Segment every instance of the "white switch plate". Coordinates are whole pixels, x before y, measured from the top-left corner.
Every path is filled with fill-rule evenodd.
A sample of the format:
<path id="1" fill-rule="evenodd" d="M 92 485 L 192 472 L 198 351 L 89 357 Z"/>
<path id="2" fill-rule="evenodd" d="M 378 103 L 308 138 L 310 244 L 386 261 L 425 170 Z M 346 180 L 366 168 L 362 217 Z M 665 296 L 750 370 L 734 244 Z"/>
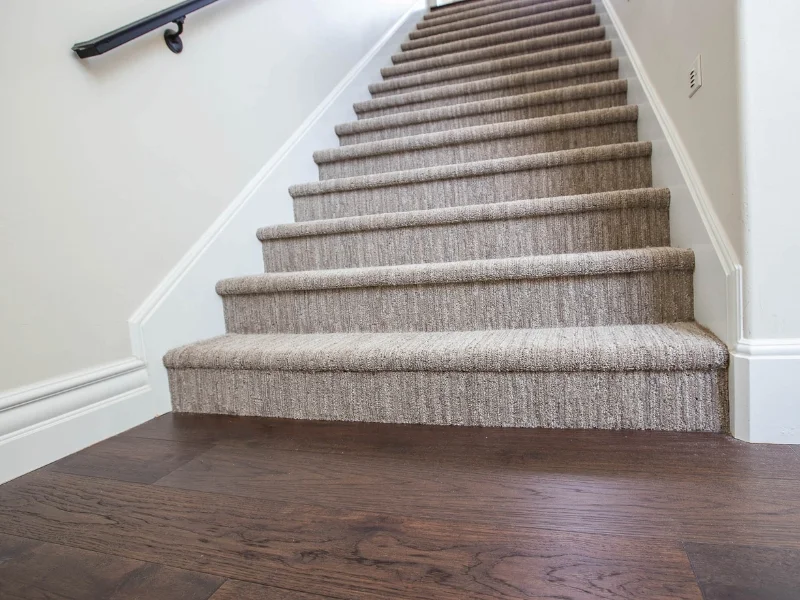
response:
<path id="1" fill-rule="evenodd" d="M 693 63 L 689 71 L 689 96 L 690 98 L 702 87 L 702 74 L 701 55 L 698 54 Z"/>

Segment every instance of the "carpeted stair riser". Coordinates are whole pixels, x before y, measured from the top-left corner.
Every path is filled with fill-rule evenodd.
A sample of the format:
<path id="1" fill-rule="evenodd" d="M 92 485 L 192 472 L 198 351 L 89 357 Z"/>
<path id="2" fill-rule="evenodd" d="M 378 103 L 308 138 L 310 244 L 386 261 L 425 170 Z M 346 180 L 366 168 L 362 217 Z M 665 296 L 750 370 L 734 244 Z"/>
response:
<path id="1" fill-rule="evenodd" d="M 618 79 L 599 83 L 553 89 L 537 93 L 517 95 L 493 100 L 464 103 L 426 110 L 401 113 L 373 119 L 365 119 L 337 125 L 335 130 L 342 146 L 482 125 L 623 106 L 627 103 L 627 81 Z"/>
<path id="2" fill-rule="evenodd" d="M 600 17 L 595 15 L 581 17 L 556 21 L 484 36 L 475 37 L 398 53 L 391 57 L 393 64 L 398 65 L 404 63 L 421 61 L 451 55 L 484 49 L 501 48 L 505 45 L 516 42 L 539 39 L 573 31 L 595 28 L 600 26 Z"/>
<path id="3" fill-rule="evenodd" d="M 724 345 L 694 323 L 629 327 L 435 333 L 343 334 L 308 336 L 224 336 L 170 351 L 166 357 L 175 411 L 291 418 L 487 426 L 658 429 L 682 431 L 724 431 L 727 425 L 727 353 Z"/>
<path id="4" fill-rule="evenodd" d="M 379 371 L 372 373 L 340 371 L 307 371 L 173 368 L 168 370 L 174 412 L 222 414 L 278 418 L 420 424 L 454 426 L 574 428 L 721 432 L 727 429 L 727 370 L 599 372 L 595 371 L 498 373 L 492 372 Z"/>
<path id="5" fill-rule="evenodd" d="M 501 34 L 505 34 L 511 31 L 562 21 L 591 17 L 595 16 L 595 7 L 587 0 L 569 0 L 563 3 L 567 7 L 560 10 L 554 10 L 466 29 L 461 29 L 405 42 L 400 45 L 403 52 L 414 51 L 457 42 Z"/>
<path id="6" fill-rule="evenodd" d="M 262 241 L 265 272 L 282 272 L 489 259 L 519 256 L 604 251 L 669 245 L 669 194 L 667 190 L 646 189 L 611 193 L 536 200 L 524 200 L 493 204 L 366 216 L 274 226 L 260 230 L 258 236 Z"/>
<path id="7" fill-rule="evenodd" d="M 405 93 L 447 85 L 474 81 L 544 69 L 610 59 L 612 46 L 610 41 L 601 41 L 530 53 L 504 59 L 487 61 L 393 78 L 370 85 L 369 89 L 373 98 Z"/>
<path id="8" fill-rule="evenodd" d="M 454 23 L 485 16 L 514 10 L 535 5 L 547 4 L 552 2 L 552 0 L 514 0 L 501 3 L 497 2 L 489 4 L 457 7 L 460 9 L 447 12 L 441 12 L 442 9 L 424 15 L 422 20 L 416 24 L 417 29 L 422 30 L 431 27 Z"/>
<path id="9" fill-rule="evenodd" d="M 595 14 L 595 8 L 591 0 L 559 0 L 540 4 L 536 4 L 521 8 L 502 11 L 487 15 L 454 23 L 414 30 L 409 33 L 409 43 L 416 42 L 423 42 L 429 38 L 456 33 L 466 36 L 473 35 L 476 30 L 484 31 L 486 27 L 503 25 L 505 22 L 518 20 L 536 15 L 541 15 L 573 8 L 579 8 L 588 12 L 584 14 Z M 406 48 L 401 44 L 402 50 Z"/>
<path id="10" fill-rule="evenodd" d="M 451 105 L 533 93 L 553 89 L 609 81 L 617 79 L 619 62 L 615 59 L 588 62 L 556 68 L 536 70 L 524 73 L 497 77 L 471 82 L 437 87 L 408 93 L 377 98 L 354 104 L 354 109 L 359 119 L 372 118 Z"/>
<path id="11" fill-rule="evenodd" d="M 421 60 L 406 62 L 381 69 L 381 75 L 385 79 L 427 72 L 512 57 L 564 47 L 601 41 L 605 39 L 605 27 L 594 27 L 572 31 L 489 47 L 443 55 Z"/>
<path id="12" fill-rule="evenodd" d="M 594 253 L 539 256 L 463 262 L 256 275 L 220 281 L 217 288 L 224 305 L 226 331 L 233 333 L 315 333 L 513 329 L 658 323 L 693 320 L 693 253 L 689 250 L 657 248 Z"/>
<path id="13" fill-rule="evenodd" d="M 562 116 L 469 128 L 315 152 L 314 159 L 319 165 L 320 180 L 334 179 L 476 161 L 622 143 L 635 142 L 637 138 L 637 107 L 632 106 L 593 112 L 576 113 Z"/>
<path id="14" fill-rule="evenodd" d="M 650 157 L 651 147 L 649 143 L 634 143 L 469 163 L 394 173 L 380 174 L 291 186 L 290 193 L 294 198 L 295 221 L 304 221 L 465 205 L 651 187 Z"/>

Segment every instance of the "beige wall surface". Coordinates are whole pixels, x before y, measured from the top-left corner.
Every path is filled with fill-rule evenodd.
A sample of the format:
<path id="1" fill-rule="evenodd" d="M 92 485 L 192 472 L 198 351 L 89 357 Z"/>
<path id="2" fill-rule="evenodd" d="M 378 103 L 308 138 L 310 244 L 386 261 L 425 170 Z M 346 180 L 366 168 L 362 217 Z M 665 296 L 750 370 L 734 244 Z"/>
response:
<path id="1" fill-rule="evenodd" d="M 71 1 L 7 0 L 0 5 L 0 131 L 0 279 L 3 283 L 0 295 L 0 391 L 131 356 L 127 319 L 253 176 L 354 65 L 413 4 L 412 0 L 241 0 L 220 2 L 187 17 L 183 54 L 169 53 L 159 30 L 100 57 L 79 61 L 70 50 L 73 43 L 89 39 L 173 4 L 167 0 Z"/>
<path id="2" fill-rule="evenodd" d="M 609 0 L 625 29 L 698 172 L 716 213 L 736 252 L 741 257 L 743 249 L 742 201 L 739 163 L 740 149 L 738 94 L 737 11 L 736 0 Z M 688 72 L 697 54 L 702 54 L 703 87 L 689 99 Z"/>

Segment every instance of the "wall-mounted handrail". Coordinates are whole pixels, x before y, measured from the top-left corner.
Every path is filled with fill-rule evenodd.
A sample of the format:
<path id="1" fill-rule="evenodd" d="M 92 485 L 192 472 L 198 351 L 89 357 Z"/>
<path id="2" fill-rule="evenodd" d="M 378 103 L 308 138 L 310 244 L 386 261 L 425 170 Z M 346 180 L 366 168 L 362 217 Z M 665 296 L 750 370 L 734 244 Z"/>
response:
<path id="1" fill-rule="evenodd" d="M 164 38 L 167 45 L 173 52 L 180 53 L 183 47 L 180 36 L 183 31 L 183 23 L 187 15 L 213 3 L 219 0 L 187 0 L 91 40 L 73 45 L 72 49 L 80 59 L 96 56 L 105 53 L 147 33 L 170 23 L 175 23 L 178 27 L 177 31 L 169 29 L 164 32 Z"/>

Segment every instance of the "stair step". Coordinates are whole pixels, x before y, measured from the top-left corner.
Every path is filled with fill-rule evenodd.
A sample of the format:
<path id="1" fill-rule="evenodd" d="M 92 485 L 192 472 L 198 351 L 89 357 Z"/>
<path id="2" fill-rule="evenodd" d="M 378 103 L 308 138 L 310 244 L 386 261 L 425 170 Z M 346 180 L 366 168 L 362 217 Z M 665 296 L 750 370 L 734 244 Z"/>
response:
<path id="1" fill-rule="evenodd" d="M 626 104 L 627 81 L 618 79 L 603 82 L 558 88 L 549 90 L 488 100 L 462 103 L 429 109 L 399 113 L 381 117 L 369 118 L 338 125 L 335 129 L 342 146 L 456 129 L 466 127 L 534 118 L 621 106 Z"/>
<path id="2" fill-rule="evenodd" d="M 488 49 L 516 42 L 535 39 L 567 32 L 600 27 L 600 18 L 597 14 L 569 19 L 560 20 L 482 36 L 468 38 L 407 51 L 396 54 L 391 57 L 392 61 L 395 65 L 481 49 Z"/>
<path id="3" fill-rule="evenodd" d="M 648 188 L 586 195 L 514 201 L 500 203 L 383 214 L 286 224 L 262 228 L 257 235 L 262 242 L 265 272 L 282 272 L 489 259 L 531 255 L 592 252 L 669 245 L 669 190 Z"/>
<path id="4" fill-rule="evenodd" d="M 390 212 L 418 210 L 504 201 L 651 187 L 651 143 L 637 142 L 475 162 L 307 183 L 291 186 L 289 190 L 294 199 L 296 222 Z"/>
<path id="5" fill-rule="evenodd" d="M 449 85 L 514 74 L 611 58 L 611 41 L 602 41 L 575 45 L 525 54 L 509 58 L 473 63 L 459 67 L 454 67 L 394 78 L 368 85 L 373 98 L 402 93 L 406 93 L 445 85 Z"/>
<path id="6" fill-rule="evenodd" d="M 479 126 L 316 151 L 312 156 L 319 167 L 320 179 L 325 180 L 453 164 L 595 146 L 632 142 L 637 140 L 638 106 L 621 107 Z"/>
<path id="7" fill-rule="evenodd" d="M 456 104 L 479 101 L 531 93 L 552 89 L 612 80 L 618 78 L 619 59 L 605 59 L 545 69 L 540 69 L 517 74 L 482 79 L 475 81 L 440 86 L 422 90 L 376 98 L 354 104 L 354 110 L 359 119 L 371 118 Z"/>
<path id="8" fill-rule="evenodd" d="M 580 8 L 587 11 L 587 6 L 593 9 L 588 14 L 594 14 L 594 6 L 591 0 L 556 0 L 541 4 L 536 4 L 519 8 L 497 12 L 492 14 L 464 20 L 454 23 L 440 25 L 413 30 L 409 34 L 409 41 L 420 41 L 438 36 L 457 32 L 467 35 L 472 34 L 474 30 L 492 25 L 542 14 L 560 11 L 570 8 Z"/>
<path id="9" fill-rule="evenodd" d="M 222 297 L 228 333 L 320 333 L 372 331 L 503 329 L 673 322 L 693 319 L 693 251 L 684 249 L 665 247 L 571 254 L 545 255 L 470 261 L 263 274 L 221 280 L 216 289 Z"/>
<path id="10" fill-rule="evenodd" d="M 560 33 L 482 48 L 449 54 L 392 65 L 381 69 L 381 75 L 386 79 L 411 74 L 497 59 L 510 57 L 549 49 L 604 40 L 605 34 L 605 27 L 599 26 Z"/>
<path id="11" fill-rule="evenodd" d="M 172 350 L 165 357 L 175 411 L 291 418 L 450 425 L 671 430 L 676 431 L 724 431 L 727 426 L 727 351 L 717 339 L 693 322 L 676 324 L 498 331 L 296 335 L 228 335 Z"/>
<path id="12" fill-rule="evenodd" d="M 417 25 L 418 30 L 447 23 L 451 23 L 503 11 L 511 10 L 528 6 L 551 3 L 553 0 L 477 0 L 461 5 L 453 5 L 436 9 L 424 15 L 422 20 Z"/>

